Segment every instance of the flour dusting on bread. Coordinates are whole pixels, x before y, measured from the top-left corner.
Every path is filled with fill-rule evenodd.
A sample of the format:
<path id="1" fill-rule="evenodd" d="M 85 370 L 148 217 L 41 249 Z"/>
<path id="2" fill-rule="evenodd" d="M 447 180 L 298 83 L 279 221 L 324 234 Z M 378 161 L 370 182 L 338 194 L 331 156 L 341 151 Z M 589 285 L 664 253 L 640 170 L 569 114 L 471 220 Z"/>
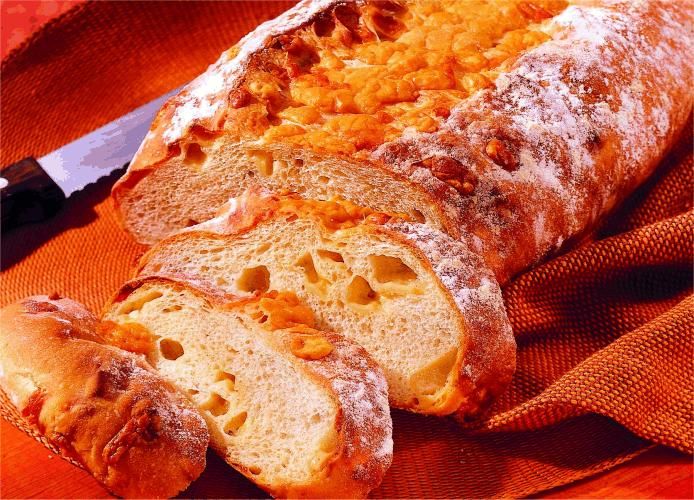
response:
<path id="1" fill-rule="evenodd" d="M 500 74 L 493 89 L 484 90 L 454 108 L 445 126 L 435 133 L 402 138 L 398 144 L 385 144 L 372 154 L 373 158 L 391 164 L 400 172 L 432 190 L 441 189 L 443 184 L 420 165 L 420 159 L 441 156 L 452 157 L 474 173 L 478 183 L 473 196 L 460 196 L 448 187 L 447 212 L 458 218 L 462 230 L 479 236 L 471 239 L 477 251 L 484 256 L 502 281 L 553 251 L 591 225 L 648 174 L 661 157 L 663 148 L 657 145 L 671 141 L 691 109 L 691 100 L 676 104 L 666 89 L 692 80 L 692 64 L 686 50 L 692 39 L 683 29 L 686 7 L 670 5 L 669 10 L 657 3 L 613 1 L 600 6 L 572 5 L 543 27 L 554 38 L 521 56 L 509 72 Z M 489 140 L 498 137 L 517 153 L 518 164 L 510 168 L 496 163 L 483 153 Z M 499 211 L 500 205 L 506 205 L 509 210 Z M 535 236 L 529 242 L 524 235 Z"/>
<path id="2" fill-rule="evenodd" d="M 183 92 L 183 96 L 171 119 L 171 123 L 162 134 L 166 144 L 172 144 L 185 136 L 194 123 L 203 123 L 209 120 L 218 121 L 221 117 L 217 115 L 222 109 L 226 94 L 234 87 L 246 68 L 252 56 L 260 50 L 273 38 L 302 26 L 318 13 L 337 3 L 339 0 L 304 0 L 296 6 L 274 19 L 266 21 L 241 39 L 236 46 L 240 49 L 236 52 L 228 51 L 204 73 L 187 85 Z"/>

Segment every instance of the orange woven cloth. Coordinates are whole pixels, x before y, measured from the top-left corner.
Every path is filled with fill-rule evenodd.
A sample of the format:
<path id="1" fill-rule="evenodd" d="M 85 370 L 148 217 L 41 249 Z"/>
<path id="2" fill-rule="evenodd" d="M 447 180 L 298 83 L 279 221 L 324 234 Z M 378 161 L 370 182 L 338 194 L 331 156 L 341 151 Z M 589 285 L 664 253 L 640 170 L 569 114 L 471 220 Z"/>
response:
<path id="1" fill-rule="evenodd" d="M 633 457 L 655 442 L 691 453 L 694 446 L 694 341 L 692 275 L 694 215 L 692 211 L 692 126 L 649 183 L 606 222 L 594 240 L 516 279 L 505 291 L 506 306 L 519 344 L 517 373 L 512 384 L 483 422 L 466 429 L 451 421 L 394 411 L 395 459 L 382 486 L 373 493 L 377 497 L 514 497 L 527 495 L 590 475 Z M 244 33 L 290 6 L 284 2 L 121 2 L 95 2 L 76 7 L 43 28 L 2 63 L 1 164 L 29 155 L 39 156 L 111 120 L 195 76 Z M 19 229 L 3 236 L 1 304 L 32 294 L 56 291 L 81 301 L 96 311 L 130 274 L 133 263 L 144 250 L 119 229 L 108 193 L 113 179 L 107 179 L 70 198 L 63 212 L 49 222 Z M 205 474 L 186 491 L 186 496 L 249 497 L 263 494 L 219 460 L 212 460 Z M 0 405 L 4 417 L 22 426 L 5 402 Z"/>

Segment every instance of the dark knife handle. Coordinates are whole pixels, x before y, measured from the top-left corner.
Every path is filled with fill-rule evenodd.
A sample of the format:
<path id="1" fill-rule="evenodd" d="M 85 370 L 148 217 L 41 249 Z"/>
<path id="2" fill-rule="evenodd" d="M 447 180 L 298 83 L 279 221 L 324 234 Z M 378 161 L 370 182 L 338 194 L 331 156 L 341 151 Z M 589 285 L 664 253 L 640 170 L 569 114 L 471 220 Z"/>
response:
<path id="1" fill-rule="evenodd" d="M 0 171 L 0 204 L 2 232 L 27 223 L 42 221 L 52 216 L 59 211 L 65 200 L 65 195 L 59 187 L 42 168 L 34 158 L 30 157 L 24 159 L 5 168 Z"/>

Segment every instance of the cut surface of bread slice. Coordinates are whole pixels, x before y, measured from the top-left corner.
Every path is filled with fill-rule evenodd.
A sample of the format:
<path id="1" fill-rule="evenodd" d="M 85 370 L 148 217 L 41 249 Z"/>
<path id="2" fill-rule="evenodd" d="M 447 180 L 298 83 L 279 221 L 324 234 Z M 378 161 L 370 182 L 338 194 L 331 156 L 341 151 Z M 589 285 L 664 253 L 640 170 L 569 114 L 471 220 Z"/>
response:
<path id="1" fill-rule="evenodd" d="M 386 383 L 381 371 L 361 347 L 336 335 L 315 330 L 312 312 L 292 294 L 272 292 L 245 298 L 230 296 L 200 282 L 195 285 L 158 277 L 152 277 L 127 284 L 105 311 L 104 319 L 114 322 L 116 328 L 147 333 L 153 345 L 147 357 L 160 373 L 188 392 L 207 420 L 213 447 L 231 465 L 273 495 L 284 497 L 362 497 L 379 484 L 390 463 L 392 455 L 392 426 L 388 405 Z"/>
<path id="2" fill-rule="evenodd" d="M 292 290 L 311 307 L 321 328 L 336 331 L 364 346 L 382 367 L 388 381 L 391 405 L 428 414 L 449 414 L 459 409 L 460 415 L 475 415 L 508 384 L 515 365 L 515 346 L 498 285 L 477 256 L 446 235 L 420 224 L 413 224 L 342 201 L 311 201 L 292 195 L 276 195 L 254 189 L 241 198 L 232 200 L 224 213 L 217 218 L 166 239 L 152 248 L 142 259 L 139 271 L 144 274 L 184 275 L 201 277 L 232 293 L 250 295 L 272 289 Z"/>

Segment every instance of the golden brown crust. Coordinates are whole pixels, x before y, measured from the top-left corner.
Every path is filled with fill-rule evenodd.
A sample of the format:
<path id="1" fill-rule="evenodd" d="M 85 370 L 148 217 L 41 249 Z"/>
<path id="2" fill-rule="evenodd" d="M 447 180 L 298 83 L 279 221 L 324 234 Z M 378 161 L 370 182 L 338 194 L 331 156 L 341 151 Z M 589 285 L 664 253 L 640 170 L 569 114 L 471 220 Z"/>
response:
<path id="1" fill-rule="evenodd" d="M 9 306 L 1 311 L 2 325 L 0 336 L 0 385 L 26 419 L 63 452 L 80 463 L 112 492 L 123 497 L 171 497 L 186 488 L 203 471 L 209 437 L 205 423 L 189 401 L 137 356 L 104 344 L 98 333 L 99 321 L 79 304 L 70 300 L 37 296 Z"/>
<path id="2" fill-rule="evenodd" d="M 486 87 L 523 52 L 548 39 L 549 35 L 540 30 L 541 24 L 565 8 L 565 0 L 509 0 L 468 4 L 446 0 L 423 2 L 396 1 L 315 1 L 302 3 L 279 18 L 263 25 L 226 53 L 209 72 L 223 74 L 224 82 L 201 77 L 166 105 L 156 120 L 142 155 L 156 161 L 168 147 L 190 131 L 204 141 L 221 132 L 250 137 L 264 136 L 268 142 L 279 138 L 314 149 L 349 155 L 362 150 L 371 150 L 402 135 L 407 128 L 421 132 L 433 132 L 447 118 L 453 106 L 477 90 Z M 207 101 L 216 110 L 182 113 L 180 108 L 196 98 Z M 135 159 L 135 169 L 142 165 Z M 189 140 L 180 143 L 184 149 Z"/>
<path id="3" fill-rule="evenodd" d="M 422 261 L 430 266 L 433 274 L 438 277 L 440 286 L 447 291 L 452 310 L 458 311 L 464 334 L 454 368 L 457 377 L 449 388 L 449 394 L 445 405 L 437 409 L 440 414 L 455 412 L 455 417 L 461 420 L 477 419 L 507 387 L 515 371 L 516 363 L 516 344 L 505 309 L 501 292 L 494 276 L 484 265 L 480 258 L 459 242 L 446 237 L 424 225 L 410 223 L 393 219 L 381 228 L 373 227 L 374 232 L 388 233 L 389 237 L 401 241 L 423 256 Z"/>
<path id="4" fill-rule="evenodd" d="M 692 38 L 687 26 L 691 21 L 692 7 L 679 2 L 646 2 L 596 1 L 570 7 L 554 20 L 554 39 L 523 55 L 506 73 L 499 76 L 494 89 L 484 90 L 454 110 L 445 126 L 432 135 L 397 140 L 379 149 L 373 156 L 428 187 L 449 214 L 448 232 L 467 241 L 483 256 L 502 284 L 540 259 L 577 238 L 617 204 L 653 171 L 665 152 L 674 141 L 691 110 L 692 63 L 687 53 Z M 468 193 L 455 190 L 442 181 L 450 180 L 471 181 L 475 188 Z"/>
<path id="5" fill-rule="evenodd" d="M 412 132 L 361 150 L 351 159 L 391 182 L 403 197 L 423 196 L 436 224 L 457 238 L 466 239 L 473 249 L 482 255 L 501 283 L 577 238 L 600 219 L 652 172 L 680 129 L 691 109 L 692 62 L 690 57 L 692 8 L 690 2 L 597 0 L 575 2 L 562 12 L 536 3 L 508 1 L 532 18 L 533 12 L 558 14 L 541 21 L 539 31 L 553 37 L 501 66 L 494 84 L 464 99 L 437 118 L 439 124 L 434 132 Z M 146 170 L 162 171 L 180 151 L 177 140 L 194 140 L 206 130 L 207 138 L 233 137 L 237 111 L 246 109 L 235 93 L 259 67 L 274 40 L 293 33 L 310 22 L 321 24 L 322 14 L 335 7 L 336 2 L 305 2 L 278 21 L 262 27 L 223 58 L 164 111 L 131 171 L 113 191 L 117 203 L 121 203 L 131 228 L 138 224 L 127 209 L 133 196 L 158 196 L 154 193 L 132 191 Z M 221 74 L 223 82 L 213 93 L 205 90 Z M 290 44 L 281 49 L 287 58 L 297 49 Z M 277 136 L 268 145 L 292 145 Z M 383 209 L 382 201 L 375 197 L 368 205 Z M 197 172 L 180 171 L 183 178 L 196 178 Z M 319 146 L 340 134 L 336 132 L 322 141 L 311 141 Z M 326 158 L 342 158 L 343 153 L 325 153 Z M 368 126 L 355 124 L 356 131 L 362 133 Z M 147 149 L 154 146 L 162 154 L 150 154 Z M 385 49 L 392 42 L 385 41 L 375 44 Z M 387 7 L 398 18 L 397 7 Z M 203 113 L 214 107 L 215 114 Z M 360 3 L 361 11 L 369 5 Z"/>
<path id="6" fill-rule="evenodd" d="M 308 310 L 303 309 L 291 293 L 274 291 L 249 297 L 239 297 L 223 292 L 207 281 L 180 275 L 176 277 L 168 276 L 150 276 L 137 278 L 124 285 L 105 308 L 105 313 L 140 287 L 159 284 L 184 289 L 203 299 L 211 307 L 226 311 L 236 310 L 258 320 L 262 317 L 254 313 L 259 310 L 271 317 L 273 303 L 280 309 L 277 320 L 262 318 L 262 324 L 273 332 L 274 347 L 308 377 L 323 387 L 333 398 L 339 410 L 337 422 L 338 441 L 335 454 L 324 469 L 310 483 L 296 484 L 260 484 L 257 477 L 242 464 L 228 462 L 250 479 L 275 496 L 294 498 L 362 498 L 380 484 L 392 460 L 392 424 L 388 405 L 387 386 L 381 370 L 363 348 L 334 333 L 320 332 L 312 328 L 313 320 Z M 332 348 L 318 356 L 308 357 L 296 352 L 295 341 L 307 334 L 324 339 Z M 225 448 L 213 442 L 212 447 L 223 457 L 228 457 Z M 263 300 L 271 300 L 271 305 L 263 305 Z"/>
<path id="7" fill-rule="evenodd" d="M 438 415 L 456 414 L 461 419 L 474 418 L 484 411 L 495 397 L 505 390 L 515 370 L 515 342 L 505 311 L 500 289 L 492 273 L 487 270 L 482 260 L 463 243 L 425 225 L 408 222 L 392 215 L 375 212 L 348 204 L 348 208 L 356 215 L 352 218 L 331 217 L 340 201 L 325 201 L 305 200 L 293 194 L 276 195 L 267 191 L 254 189 L 229 202 L 216 218 L 164 239 L 145 254 L 138 263 L 137 272 L 147 271 L 147 265 L 167 244 L 209 238 L 223 241 L 227 245 L 233 246 L 235 239 L 265 224 L 284 219 L 290 214 L 294 217 L 308 218 L 317 222 L 327 237 L 336 230 L 372 234 L 407 247 L 419 257 L 419 261 L 430 270 L 439 287 L 447 298 L 463 333 L 460 339 L 456 361 L 445 389 L 432 404 L 401 406 L 409 410 Z M 165 264 L 158 272 L 171 273 Z M 195 276 L 185 276 L 189 280 L 196 281 Z"/>

